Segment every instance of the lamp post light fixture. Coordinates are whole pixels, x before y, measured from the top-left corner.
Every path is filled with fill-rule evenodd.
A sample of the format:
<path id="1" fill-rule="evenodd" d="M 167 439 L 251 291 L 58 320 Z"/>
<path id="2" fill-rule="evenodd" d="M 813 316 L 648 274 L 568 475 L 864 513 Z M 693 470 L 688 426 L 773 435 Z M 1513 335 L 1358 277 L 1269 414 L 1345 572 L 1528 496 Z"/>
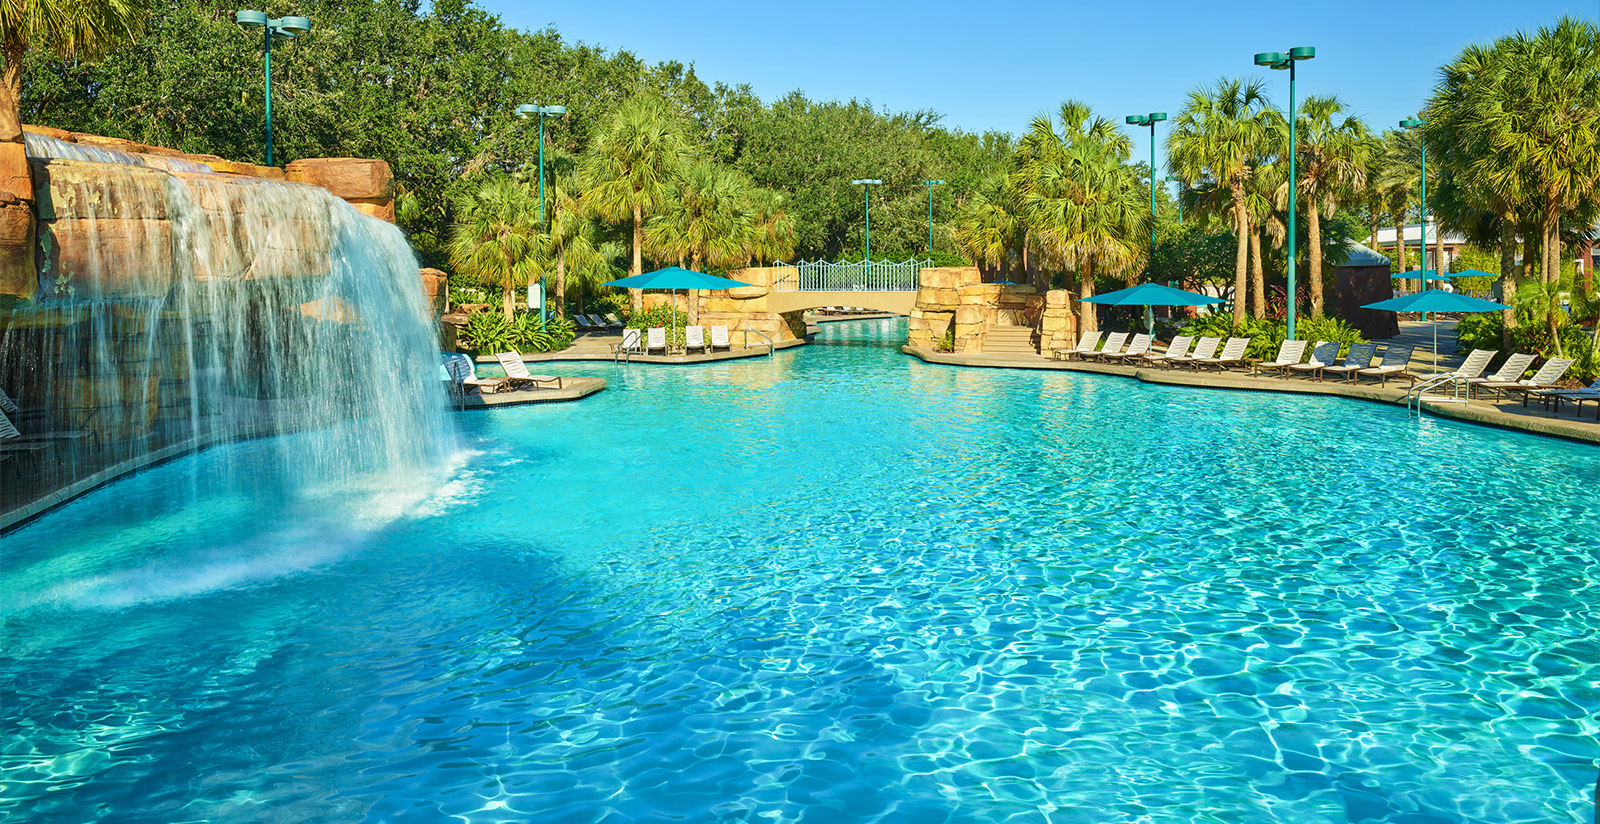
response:
<path id="1" fill-rule="evenodd" d="M 1168 176 L 1164 178 L 1164 182 L 1174 182 L 1179 184 L 1180 188 L 1176 201 L 1180 225 L 1184 223 L 1182 208 L 1182 182 L 1180 178 L 1173 176 Z"/>
<path id="2" fill-rule="evenodd" d="M 1152 263 L 1153 263 L 1154 237 L 1156 173 L 1155 152 L 1156 147 L 1155 132 L 1155 124 L 1166 120 L 1169 116 L 1164 112 L 1154 112 L 1147 115 L 1130 115 L 1125 118 L 1125 122 L 1131 125 L 1148 126 L 1150 130 L 1150 213 L 1151 219 L 1149 243 Z M 1147 263 L 1147 272 L 1149 267 Z"/>
<path id="3" fill-rule="evenodd" d="M 515 111 L 517 115 L 524 118 L 537 114 L 539 125 L 538 150 L 539 214 L 540 226 L 544 226 L 546 218 L 545 210 L 543 151 L 544 137 L 544 120 L 546 116 L 560 116 L 566 114 L 567 110 L 565 106 L 556 105 L 544 106 L 533 104 L 520 104 Z"/>
<path id="4" fill-rule="evenodd" d="M 857 179 L 851 181 L 851 185 L 862 185 L 864 190 L 865 218 L 865 254 L 864 261 L 870 264 L 870 185 L 881 185 L 884 181 L 877 179 Z"/>
<path id="5" fill-rule="evenodd" d="M 271 72 L 271 61 L 272 43 L 274 39 L 291 39 L 311 31 L 311 21 L 306 17 L 290 16 L 279 18 L 269 18 L 264 12 L 248 10 L 236 11 L 235 22 L 246 28 L 263 28 L 263 43 L 265 86 L 265 161 L 268 166 L 274 165 L 274 146 L 272 120 Z"/>
<path id="6" fill-rule="evenodd" d="M 522 104 L 516 107 L 515 112 L 519 117 L 525 118 L 537 114 L 539 122 L 538 153 L 537 170 L 538 182 L 539 220 L 540 227 L 547 230 L 546 219 L 546 201 L 544 187 L 545 180 L 543 158 L 544 128 L 544 117 L 549 116 L 558 116 L 566 114 L 566 107 L 557 105 L 545 106 L 534 104 Z M 545 292 L 541 287 L 540 294 L 540 316 L 542 321 L 548 321 L 545 305 Z"/>
<path id="7" fill-rule="evenodd" d="M 928 187 L 929 203 L 929 231 L 928 252 L 931 254 L 933 250 L 933 187 L 936 185 L 945 185 L 947 181 L 941 180 L 925 180 L 924 183 Z"/>
<path id="8" fill-rule="evenodd" d="M 1255 65 L 1289 71 L 1289 172 L 1287 230 L 1287 300 L 1286 331 L 1288 339 L 1295 339 L 1296 292 L 1296 218 L 1295 203 L 1298 180 L 1296 173 L 1296 136 L 1295 65 L 1297 61 L 1315 58 L 1315 47 L 1294 47 L 1287 54 L 1275 52 L 1257 53 L 1254 57 Z"/>
<path id="9" fill-rule="evenodd" d="M 1421 289 L 1427 290 L 1427 257 L 1426 224 L 1428 218 L 1426 192 L 1426 148 L 1424 143 L 1421 148 L 1420 198 L 1421 206 L 1419 269 Z M 1418 119 L 1405 119 L 1398 122 L 1401 127 L 1408 130 L 1418 129 L 1428 124 Z M 1442 258 L 1437 264 L 1442 275 L 1443 268 Z M 1397 241 L 1397 247 L 1405 242 L 1401 236 Z"/>

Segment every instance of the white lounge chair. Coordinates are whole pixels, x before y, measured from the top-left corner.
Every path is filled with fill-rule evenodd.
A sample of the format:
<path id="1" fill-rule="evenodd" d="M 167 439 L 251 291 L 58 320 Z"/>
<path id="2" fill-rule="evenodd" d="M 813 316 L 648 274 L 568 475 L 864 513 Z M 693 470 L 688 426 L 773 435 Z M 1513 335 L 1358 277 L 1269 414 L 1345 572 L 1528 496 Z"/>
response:
<path id="1" fill-rule="evenodd" d="M 1127 332 L 1115 332 L 1108 335 L 1103 346 L 1099 351 L 1091 352 L 1081 356 L 1086 359 L 1091 357 L 1101 361 L 1107 356 L 1117 354 L 1121 352 L 1129 336 Z"/>
<path id="2" fill-rule="evenodd" d="M 648 354 L 656 349 L 660 349 L 663 355 L 669 354 L 665 327 L 654 327 L 647 330 L 647 336 L 645 348 L 645 353 Z"/>
<path id="3" fill-rule="evenodd" d="M 1258 374 L 1264 370 L 1274 371 L 1283 376 L 1287 376 L 1287 371 L 1290 367 L 1298 365 L 1303 357 L 1307 342 L 1302 340 L 1286 340 L 1281 343 L 1276 357 L 1273 361 L 1256 364 L 1252 370 L 1252 374 Z"/>
<path id="4" fill-rule="evenodd" d="M 1532 378 L 1513 381 L 1490 381 L 1480 384 L 1480 388 L 1495 389 L 1497 397 L 1507 391 L 1519 391 L 1523 393 L 1523 405 L 1527 405 L 1531 393 L 1536 390 L 1555 388 L 1554 385 L 1576 360 L 1569 358 L 1552 358 L 1547 361 Z"/>
<path id="5" fill-rule="evenodd" d="M 551 375 L 531 375 L 519 353 L 513 352 L 497 353 L 497 358 L 506 373 L 510 388 L 514 390 L 528 385 L 538 389 L 539 384 L 554 382 L 557 389 L 561 389 L 561 377 Z"/>
<path id="6" fill-rule="evenodd" d="M 714 325 L 710 327 L 710 333 L 711 339 L 710 348 L 713 352 L 718 348 L 731 350 L 731 345 L 728 326 L 724 325 Z"/>
<path id="7" fill-rule="evenodd" d="M 1075 356 L 1082 357 L 1088 354 L 1093 354 L 1098 348 L 1102 333 L 1086 331 L 1080 334 L 1079 342 L 1075 348 L 1054 350 L 1054 355 L 1061 359 L 1070 360 Z"/>
<path id="8" fill-rule="evenodd" d="M 1151 335 L 1142 333 L 1136 335 L 1126 349 L 1120 352 L 1102 353 L 1102 358 L 1119 362 L 1130 362 L 1134 359 L 1144 356 L 1148 351 L 1152 341 Z"/>
<path id="9" fill-rule="evenodd" d="M 1146 353 L 1142 356 L 1145 361 L 1154 364 L 1160 364 L 1172 359 L 1186 356 L 1194 340 L 1193 336 L 1178 335 L 1174 337 L 1163 353 Z"/>
<path id="10" fill-rule="evenodd" d="M 1283 374 L 1287 376 L 1289 370 L 1308 374 L 1319 375 L 1322 369 L 1336 364 L 1338 359 L 1338 352 L 1343 344 L 1335 341 L 1319 341 L 1312 349 L 1311 355 L 1304 363 L 1290 364 Z"/>
<path id="11" fill-rule="evenodd" d="M 1169 358 L 1164 362 L 1169 368 L 1188 364 L 1213 357 L 1222 342 L 1221 337 L 1202 336 L 1196 343 L 1192 351 L 1186 356 Z"/>
<path id="12" fill-rule="evenodd" d="M 706 353 L 710 353 L 710 346 L 706 339 L 704 326 L 698 325 L 690 325 L 685 328 L 685 350 L 700 349 Z"/>
<path id="13" fill-rule="evenodd" d="M 444 366 L 453 384 L 453 389 L 457 394 L 466 395 L 474 393 L 484 394 L 496 392 L 509 382 L 504 378 L 480 378 L 476 376 L 474 362 L 469 356 L 457 353 L 443 354 Z"/>
<path id="14" fill-rule="evenodd" d="M 1244 357 L 1249 345 L 1251 338 L 1230 337 L 1225 345 L 1221 354 L 1213 358 L 1199 358 L 1191 359 L 1187 362 L 1197 371 L 1202 367 L 1214 367 L 1221 371 L 1231 366 L 1244 363 Z"/>
<path id="15" fill-rule="evenodd" d="M 1512 353 L 1496 372 L 1486 377 L 1472 378 L 1468 380 L 1469 398 L 1473 390 L 1489 383 L 1514 383 L 1520 380 L 1523 374 L 1536 356 L 1532 354 L 1518 353 Z"/>
<path id="16" fill-rule="evenodd" d="M 1581 414 L 1582 403 L 1591 400 L 1600 401 L 1600 378 L 1585 388 L 1573 390 L 1567 389 L 1542 389 L 1532 390 L 1530 394 L 1539 397 L 1546 408 L 1559 413 L 1561 402 L 1565 400 L 1573 401 Z"/>
<path id="17" fill-rule="evenodd" d="M 1385 385 L 1388 377 L 1406 372 L 1409 367 L 1410 360 L 1415 347 L 1410 345 L 1395 345 L 1391 344 L 1387 348 L 1384 356 L 1378 366 L 1355 370 L 1353 381 L 1359 383 L 1361 376 L 1376 377 L 1380 380 L 1380 386 Z"/>
<path id="18" fill-rule="evenodd" d="M 642 330 L 634 328 L 623 329 L 621 341 L 613 345 L 612 351 L 615 359 L 627 360 L 632 354 L 643 354 L 644 350 L 641 342 Z"/>
<path id="19" fill-rule="evenodd" d="M 1369 368 L 1377 347 L 1374 343 L 1353 344 L 1341 365 L 1325 367 L 1318 372 L 1319 381 L 1324 375 L 1330 373 L 1340 377 L 1341 382 L 1348 376 L 1354 382 L 1354 373 L 1361 369 Z"/>

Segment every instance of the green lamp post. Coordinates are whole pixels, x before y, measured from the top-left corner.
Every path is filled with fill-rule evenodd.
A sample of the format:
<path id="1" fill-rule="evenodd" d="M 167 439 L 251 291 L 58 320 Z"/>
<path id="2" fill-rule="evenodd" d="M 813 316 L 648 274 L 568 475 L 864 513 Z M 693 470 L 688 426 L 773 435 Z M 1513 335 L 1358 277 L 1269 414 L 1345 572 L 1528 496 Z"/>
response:
<path id="1" fill-rule="evenodd" d="M 538 115 L 539 128 L 537 172 L 538 180 L 539 222 L 541 229 L 547 229 L 546 218 L 545 178 L 543 160 L 544 122 L 545 116 L 560 116 L 566 113 L 566 107 L 557 105 L 545 106 L 534 104 L 520 104 L 514 112 L 522 119 L 532 115 Z M 542 321 L 547 321 L 545 293 L 541 283 L 540 296 L 540 316 Z"/>
<path id="2" fill-rule="evenodd" d="M 865 218 L 865 255 L 864 260 L 870 265 L 870 185 L 881 185 L 884 181 L 877 179 L 857 179 L 851 181 L 851 185 L 862 185 L 864 190 Z"/>
<path id="3" fill-rule="evenodd" d="M 1125 118 L 1125 122 L 1131 125 L 1148 126 L 1150 130 L 1150 206 L 1151 223 L 1149 240 L 1151 258 L 1153 262 L 1154 244 L 1154 238 L 1156 173 L 1155 150 L 1156 152 L 1155 124 L 1166 120 L 1168 116 L 1166 112 L 1154 112 L 1147 115 L 1130 115 Z"/>
<path id="4" fill-rule="evenodd" d="M 1180 190 L 1176 199 L 1177 206 L 1180 225 L 1184 223 L 1182 208 L 1182 182 L 1180 178 L 1173 176 L 1168 176 L 1164 178 L 1164 182 L 1174 182 L 1180 184 Z"/>
<path id="5" fill-rule="evenodd" d="M 520 104 L 515 111 L 517 115 L 524 118 L 537 114 L 539 125 L 538 152 L 539 206 L 539 219 L 541 227 L 544 227 L 546 219 L 545 212 L 544 176 L 543 155 L 544 133 L 544 120 L 546 116 L 563 116 L 567 111 L 566 107 L 558 105 L 544 106 L 533 104 Z"/>
<path id="6" fill-rule="evenodd" d="M 1426 148 L 1424 143 L 1421 148 L 1421 161 L 1420 192 L 1421 210 L 1419 268 L 1421 289 L 1427 290 L 1427 255 L 1426 226 L 1428 215 L 1426 193 Z M 1399 122 L 1400 126 L 1408 130 L 1419 129 L 1427 123 L 1418 119 L 1404 119 Z M 1444 260 L 1440 260 L 1437 265 L 1442 274 Z M 1403 237 L 1398 237 L 1397 246 L 1404 243 Z"/>
<path id="7" fill-rule="evenodd" d="M 929 231 L 928 252 L 931 254 L 933 250 L 933 187 L 936 185 L 945 185 L 947 181 L 941 180 L 925 180 L 924 183 L 928 188 L 929 204 Z"/>
<path id="8" fill-rule="evenodd" d="M 289 16 L 281 18 L 270 18 L 261 11 L 242 10 L 236 12 L 235 19 L 237 24 L 247 28 L 262 28 L 265 75 L 265 161 L 268 166 L 274 165 L 274 147 L 272 117 L 271 74 L 271 61 L 272 43 L 274 39 L 291 39 L 311 31 L 311 21 L 306 17 Z"/>
<path id="9" fill-rule="evenodd" d="M 1288 114 L 1289 130 L 1289 173 L 1287 230 L 1287 317 L 1286 331 L 1288 339 L 1295 339 L 1296 291 L 1296 217 L 1295 204 L 1297 184 L 1296 165 L 1296 141 L 1295 62 L 1315 58 L 1315 47 L 1294 47 L 1287 54 L 1275 52 L 1257 53 L 1254 57 L 1254 65 L 1270 67 L 1275 70 L 1289 70 L 1290 105 Z"/>

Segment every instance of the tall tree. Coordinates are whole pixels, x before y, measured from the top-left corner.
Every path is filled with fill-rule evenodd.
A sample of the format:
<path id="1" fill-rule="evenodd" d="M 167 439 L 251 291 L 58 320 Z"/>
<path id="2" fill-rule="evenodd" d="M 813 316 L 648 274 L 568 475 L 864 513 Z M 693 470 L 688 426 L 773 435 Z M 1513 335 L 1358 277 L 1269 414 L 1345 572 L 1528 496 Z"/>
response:
<path id="1" fill-rule="evenodd" d="M 596 135 L 581 165 L 586 204 L 592 212 L 614 221 L 632 220 L 632 254 L 629 276 L 642 274 L 645 220 L 657 212 L 672 195 L 674 178 L 688 151 L 681 124 L 677 122 L 662 99 L 653 95 L 639 94 L 625 101 L 612 115 Z M 642 308 L 642 291 L 630 290 L 631 307 L 637 312 Z"/>
<path id="2" fill-rule="evenodd" d="M 1324 294 L 1322 248 L 1322 225 L 1324 220 L 1331 218 L 1348 195 L 1359 192 L 1365 184 L 1368 130 L 1360 119 L 1352 115 L 1336 96 L 1310 96 L 1300 107 L 1297 129 L 1298 175 L 1298 197 L 1307 207 L 1310 313 L 1314 317 L 1324 314 Z"/>
<path id="3" fill-rule="evenodd" d="M 1248 246 L 1250 233 L 1247 182 L 1252 166 L 1264 153 L 1264 138 L 1268 132 L 1270 105 L 1259 82 L 1239 79 L 1221 79 L 1214 86 L 1198 88 L 1190 92 L 1184 109 L 1175 120 L 1167 141 L 1169 164 L 1187 187 L 1205 189 L 1215 187 L 1228 193 L 1227 209 L 1232 218 L 1237 242 L 1235 272 L 1234 318 L 1236 323 L 1244 321 Z"/>
<path id="4" fill-rule="evenodd" d="M 538 230 L 537 199 L 527 187 L 505 177 L 490 182 L 476 192 L 460 195 L 455 205 L 456 218 L 449 246 L 451 261 L 458 271 L 483 282 L 500 285 L 502 291 L 504 316 L 509 321 L 513 319 L 515 287 L 526 282 L 530 274 L 529 261 L 544 251 L 548 241 Z"/>
<path id="5" fill-rule="evenodd" d="M 648 221 L 645 230 L 645 242 L 653 249 L 687 261 L 691 270 L 700 271 L 707 266 L 722 268 L 737 266 L 751 258 L 766 240 L 766 227 L 754 207 L 753 184 L 736 170 L 703 160 L 689 160 L 680 165 L 674 177 L 674 191 L 660 203 L 660 212 Z M 698 322 L 698 290 L 688 290 L 688 312 L 690 324 Z"/>
<path id="6" fill-rule="evenodd" d="M 1095 277 L 1098 271 L 1121 272 L 1134 266 L 1145 254 L 1149 218 L 1148 205 L 1142 200 L 1137 170 L 1128 164 L 1132 142 L 1114 121 L 1095 115 L 1087 104 L 1069 100 L 1063 103 L 1054 122 L 1047 114 L 1035 118 L 1029 132 L 1020 140 L 1018 153 L 1023 159 L 1012 179 L 1021 193 L 1025 220 L 1052 263 L 1077 272 L 1080 330 L 1091 331 L 1097 328 L 1096 306 L 1083 301 L 1095 294 Z"/>
<path id="7" fill-rule="evenodd" d="M 1485 152 L 1471 165 L 1494 189 L 1527 196 L 1528 216 L 1536 227 L 1541 255 L 1537 271 L 1547 284 L 1560 278 L 1562 220 L 1592 203 L 1600 186 L 1600 26 L 1575 17 L 1562 17 L 1555 26 L 1501 38 L 1493 47 L 1499 53 L 1465 95 L 1470 128 L 1481 129 Z"/>

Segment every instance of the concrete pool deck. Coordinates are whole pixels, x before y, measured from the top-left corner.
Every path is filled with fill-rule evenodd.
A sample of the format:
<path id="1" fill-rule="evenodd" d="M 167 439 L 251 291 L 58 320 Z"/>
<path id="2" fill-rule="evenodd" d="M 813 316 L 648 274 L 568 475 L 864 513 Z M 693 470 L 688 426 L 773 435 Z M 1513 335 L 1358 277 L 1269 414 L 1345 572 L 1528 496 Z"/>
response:
<path id="1" fill-rule="evenodd" d="M 1065 362 L 1038 355 L 1010 354 L 964 354 L 942 353 L 905 345 L 901 350 L 927 363 L 971 367 L 1079 372 L 1113 376 L 1153 384 L 1211 389 L 1333 396 L 1403 406 L 1409 385 L 1405 382 L 1381 386 L 1371 383 L 1353 384 L 1303 379 L 1252 376 L 1238 371 L 1200 372 L 1145 366 L 1128 366 L 1077 361 Z M 1464 403 L 1424 399 L 1422 405 L 1427 413 L 1458 420 L 1600 445 L 1600 422 L 1567 414 L 1559 417 L 1534 403 L 1524 407 L 1520 398 L 1502 398 L 1497 402 L 1477 399 Z"/>
<path id="2" fill-rule="evenodd" d="M 540 388 L 467 395 L 452 395 L 450 399 L 453 406 L 458 410 L 495 408 L 533 404 L 567 402 L 576 401 L 605 389 L 607 385 L 605 379 L 582 376 L 561 376 L 561 388 Z"/>

